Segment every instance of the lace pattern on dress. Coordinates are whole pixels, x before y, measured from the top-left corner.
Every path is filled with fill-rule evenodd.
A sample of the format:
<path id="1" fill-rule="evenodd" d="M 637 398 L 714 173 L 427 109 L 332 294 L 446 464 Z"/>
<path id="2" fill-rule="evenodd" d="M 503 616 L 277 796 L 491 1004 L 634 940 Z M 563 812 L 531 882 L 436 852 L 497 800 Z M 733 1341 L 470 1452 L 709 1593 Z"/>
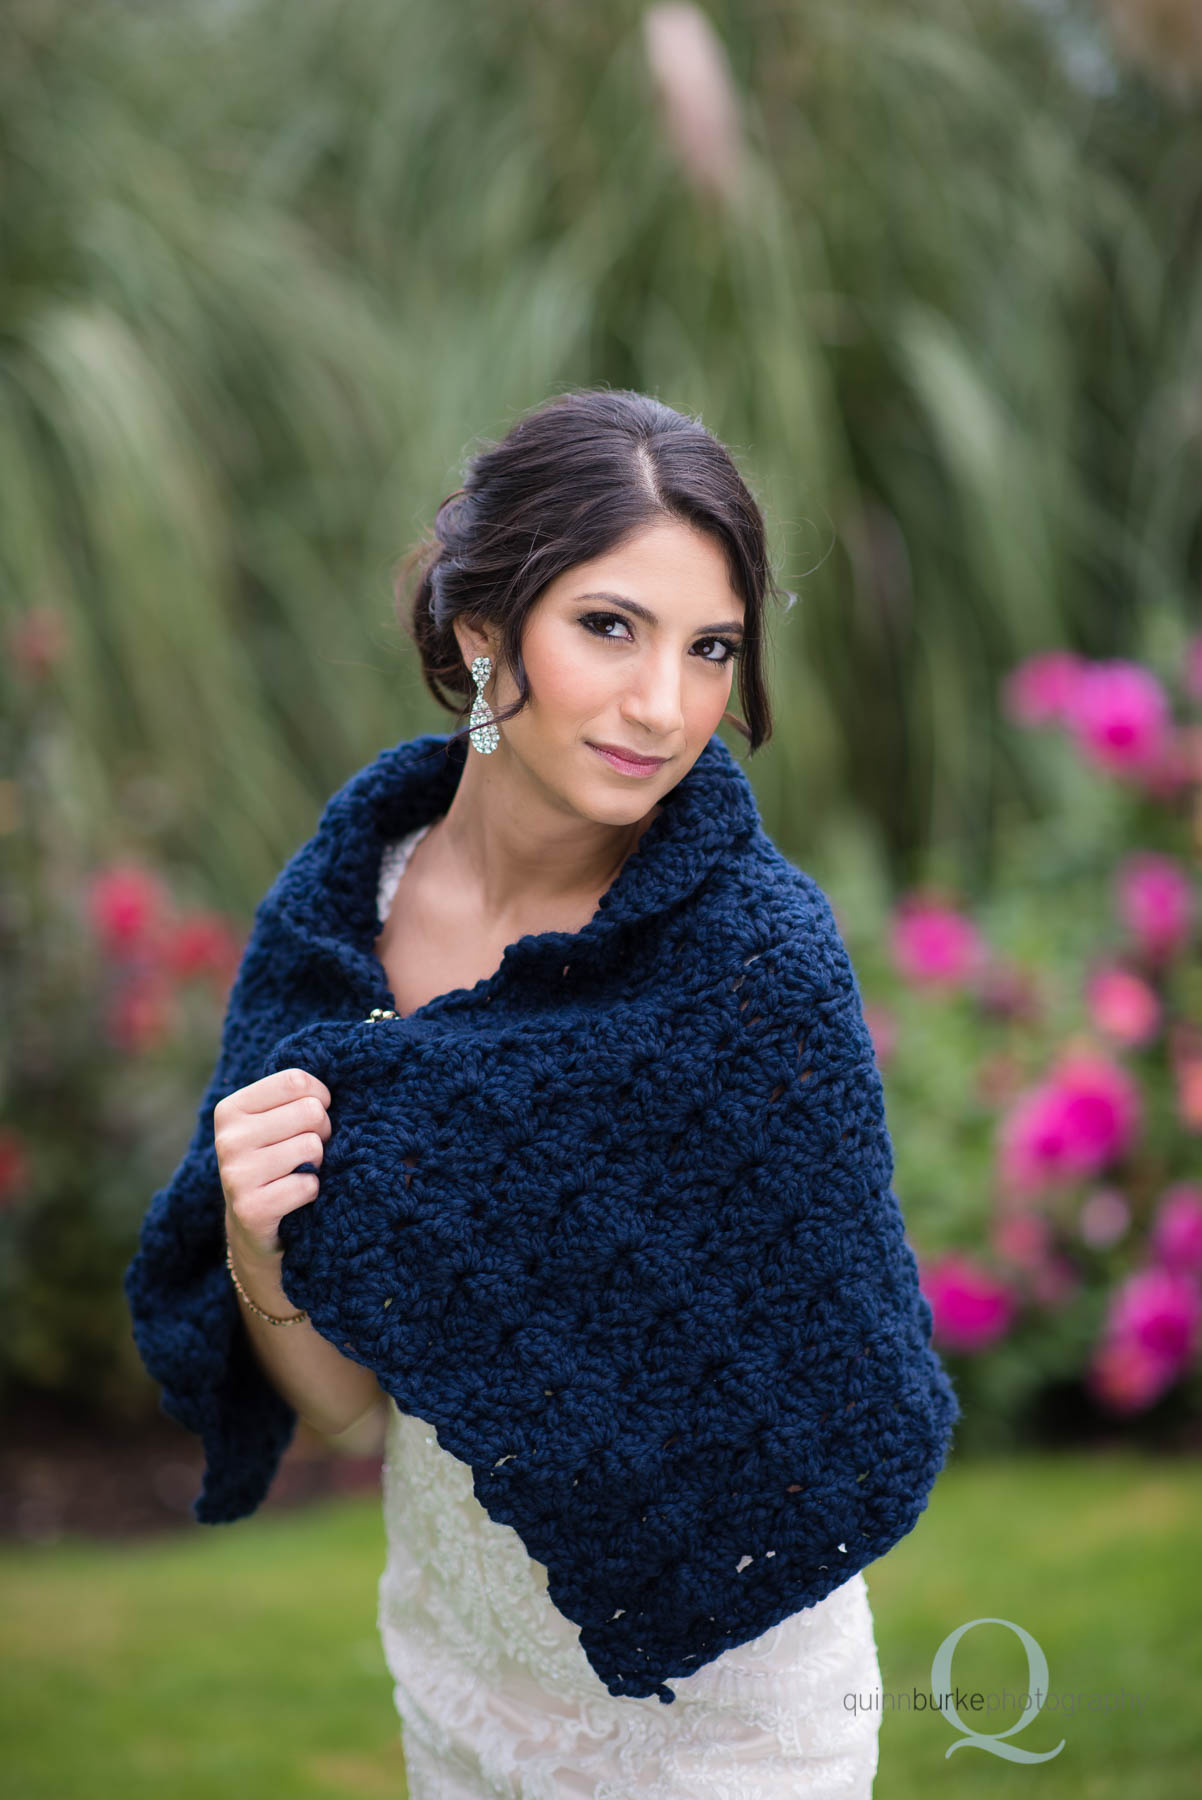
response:
<path id="1" fill-rule="evenodd" d="M 381 859 L 377 900 L 377 910 L 382 925 L 388 916 L 397 885 L 413 850 L 435 821 L 431 821 L 417 828 L 405 837 L 386 846 Z"/>
<path id="2" fill-rule="evenodd" d="M 548 1599 L 545 1567 L 531 1558 L 517 1532 L 492 1520 L 474 1495 L 472 1470 L 440 1447 L 434 1428 L 390 1404 L 383 1482 L 388 1558 L 378 1588 L 378 1623 L 402 1726 L 411 1800 L 499 1796 L 540 1800 L 579 1796 L 594 1800 L 796 1800 L 868 1800 L 877 1766 L 879 1713 L 846 1710 L 843 1694 L 871 1695 L 879 1688 L 880 1675 L 865 1578 L 860 1572 L 822 1601 L 671 1684 L 678 1698 L 667 1708 L 656 1698 L 612 1698 L 593 1670 L 580 1647 L 577 1629 Z"/>
<path id="3" fill-rule="evenodd" d="M 546 1568 L 530 1556 L 517 1532 L 492 1520 L 475 1495 L 471 1468 L 440 1447 L 433 1426 L 400 1411 L 390 1398 L 382 1486 L 388 1555 L 378 1588 L 378 1624 L 401 1723 L 410 1800 L 787 1800 L 870 1800 L 878 1756 L 879 1712 L 846 1709 L 844 1694 L 867 1696 L 879 1690 L 880 1673 L 866 1583 L 860 1572 L 817 1604 L 671 1684 L 677 1698 L 667 1708 L 656 1698 L 613 1698 L 587 1662 L 575 1627 L 548 1598 Z M 383 922 L 412 849 L 429 825 L 386 848 L 381 867 L 378 908 Z"/>

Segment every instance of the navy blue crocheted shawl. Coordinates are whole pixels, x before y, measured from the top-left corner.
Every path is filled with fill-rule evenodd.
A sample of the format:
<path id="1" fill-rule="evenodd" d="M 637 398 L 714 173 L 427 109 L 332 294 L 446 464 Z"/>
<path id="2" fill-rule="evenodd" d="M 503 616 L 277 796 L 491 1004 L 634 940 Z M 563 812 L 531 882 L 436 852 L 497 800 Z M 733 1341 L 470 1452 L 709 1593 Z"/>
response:
<path id="1" fill-rule="evenodd" d="M 547 1568 L 550 1601 L 580 1628 L 581 1647 L 611 1695 L 675 1697 L 668 1685 L 830 1593 L 912 1530 L 947 1454 L 959 1403 L 930 1341 L 932 1321 L 892 1185 L 893 1161 L 879 1078 L 856 979 L 825 894 L 765 834 L 745 772 L 716 734 L 675 788 L 581 931 L 530 934 L 509 945 L 495 974 L 392 1020 L 369 1016 L 396 1006 L 377 955 L 377 883 L 384 846 L 447 810 L 465 762 L 465 745 L 431 733 L 390 747 L 343 785 L 260 904 L 229 1002 L 217 1065 L 182 1163 L 151 1204 L 124 1283 L 137 1346 L 171 1416 L 202 1437 L 207 1462 L 195 1518 L 211 1524 L 250 1514 L 262 1501 L 297 1421 L 254 1358 L 224 1261 L 224 1206 L 213 1141 L 213 1109 L 221 1097 L 273 1071 L 299 1065 L 324 1080 L 333 1096 L 318 1197 L 281 1220 L 283 1290 L 325 1337 L 373 1372 L 401 1410 L 431 1424 L 442 1448 L 471 1466 L 477 1500 Z"/>

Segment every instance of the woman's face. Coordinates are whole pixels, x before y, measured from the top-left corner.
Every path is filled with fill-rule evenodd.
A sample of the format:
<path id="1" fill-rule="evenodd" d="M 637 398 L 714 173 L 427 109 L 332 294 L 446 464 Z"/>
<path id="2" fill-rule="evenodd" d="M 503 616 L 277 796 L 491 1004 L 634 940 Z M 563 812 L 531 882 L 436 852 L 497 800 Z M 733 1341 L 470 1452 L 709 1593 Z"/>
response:
<path id="1" fill-rule="evenodd" d="M 527 617 L 521 644 L 532 696 L 524 709 L 499 727 L 500 741 L 493 762 L 499 775 L 503 759 L 514 758 L 537 784 L 584 817 L 615 824 L 635 822 L 684 776 L 716 729 L 729 701 L 745 606 L 730 584 L 724 553 L 714 539 L 682 523 L 664 520 L 646 528 L 618 548 L 569 570 L 548 585 Z M 508 671 L 497 669 L 496 648 L 470 637 L 464 646 L 470 656 L 491 649 L 494 672 L 484 692 L 495 711 L 517 699 L 517 687 Z M 602 755 L 595 745 L 662 760 L 635 773 Z"/>

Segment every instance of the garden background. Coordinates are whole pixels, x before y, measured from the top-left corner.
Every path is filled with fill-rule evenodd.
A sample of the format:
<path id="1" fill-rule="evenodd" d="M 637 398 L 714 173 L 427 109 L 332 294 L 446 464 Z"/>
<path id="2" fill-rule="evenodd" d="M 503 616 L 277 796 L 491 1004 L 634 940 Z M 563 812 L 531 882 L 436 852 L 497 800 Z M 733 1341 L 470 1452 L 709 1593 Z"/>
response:
<path id="1" fill-rule="evenodd" d="M 0 1560 L 10 1595 L 0 1636 L 12 1661 L 0 1737 L 22 1795 L 262 1792 L 403 1794 L 403 1771 L 374 1623 L 379 1439 L 324 1442 L 302 1426 L 263 1512 L 228 1535 L 195 1527 L 196 1441 L 163 1416 L 132 1342 L 120 1283 L 144 1210 L 185 1152 L 253 908 L 345 777 L 391 742 L 452 723 L 427 694 L 393 602 L 393 577 L 470 455 L 552 391 L 633 386 L 701 417 L 731 448 L 766 515 L 776 572 L 794 601 L 773 620 L 774 735 L 746 766 L 770 833 L 829 893 L 855 963 L 885 1088 L 901 1205 L 964 1414 L 947 1471 L 914 1535 L 868 1572 L 887 1686 L 926 1681 L 938 1641 L 966 1619 L 1003 1616 L 1033 1632 L 1074 1691 L 1144 1690 L 1146 1711 L 1075 1716 L 1057 1759 L 1031 1769 L 979 1751 L 946 1759 L 947 1726 L 887 1718 L 877 1795 L 1065 1780 L 1089 1795 L 1179 1795 L 1202 1745 L 1192 1691 L 1202 1660 L 1178 1565 L 1198 1551 L 1202 1381 L 1202 10 L 1191 0 L 784 0 L 588 7 L 552 0 L 210 0 L 165 11 L 124 0 L 14 0 L 0 23 L 0 963 L 4 1000 L 0 1053 Z M 1024 1673 L 1005 1634 L 959 1653 L 992 1683 Z M 1050 1749 L 1061 1733 L 1041 1718 L 1016 1741 Z M 65 1692 L 87 1728 L 63 1733 Z"/>

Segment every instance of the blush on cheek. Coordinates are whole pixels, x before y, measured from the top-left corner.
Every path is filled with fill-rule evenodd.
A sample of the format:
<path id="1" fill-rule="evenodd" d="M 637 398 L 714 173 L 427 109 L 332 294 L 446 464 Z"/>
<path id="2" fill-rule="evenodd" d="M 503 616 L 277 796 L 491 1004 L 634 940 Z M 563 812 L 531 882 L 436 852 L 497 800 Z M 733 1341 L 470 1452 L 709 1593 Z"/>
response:
<path id="1" fill-rule="evenodd" d="M 531 690 L 531 700 L 550 724 L 552 720 L 584 722 L 607 716 L 621 698 L 622 688 L 616 668 L 607 668 L 580 631 L 565 627 L 556 630 L 528 628 L 523 645 L 523 657 Z"/>

